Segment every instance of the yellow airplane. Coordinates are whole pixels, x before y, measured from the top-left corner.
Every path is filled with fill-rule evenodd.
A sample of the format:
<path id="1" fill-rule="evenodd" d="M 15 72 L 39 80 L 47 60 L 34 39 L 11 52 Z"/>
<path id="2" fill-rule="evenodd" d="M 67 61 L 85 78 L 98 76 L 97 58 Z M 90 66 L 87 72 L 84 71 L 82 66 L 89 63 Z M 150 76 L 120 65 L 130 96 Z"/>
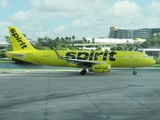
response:
<path id="1" fill-rule="evenodd" d="M 155 64 L 155 60 L 149 57 L 148 55 L 141 52 L 131 51 L 88 51 L 76 50 L 72 51 L 64 50 L 59 50 L 59 51 L 55 49 L 53 50 L 38 50 L 32 47 L 32 46 L 15 26 L 8 26 L 9 30 L 13 48 L 13 51 L 9 52 L 6 53 L 7 56 L 16 59 L 24 61 L 35 64 L 38 64 L 52 66 L 65 66 L 78 67 L 83 69 L 80 73 L 81 75 L 85 75 L 87 71 L 91 71 L 96 72 L 105 73 L 110 71 L 111 67 L 125 67 L 132 68 L 133 70 L 133 74 L 136 75 L 137 73 L 134 69 L 138 67 L 143 67 L 150 66 L 154 64 Z"/>

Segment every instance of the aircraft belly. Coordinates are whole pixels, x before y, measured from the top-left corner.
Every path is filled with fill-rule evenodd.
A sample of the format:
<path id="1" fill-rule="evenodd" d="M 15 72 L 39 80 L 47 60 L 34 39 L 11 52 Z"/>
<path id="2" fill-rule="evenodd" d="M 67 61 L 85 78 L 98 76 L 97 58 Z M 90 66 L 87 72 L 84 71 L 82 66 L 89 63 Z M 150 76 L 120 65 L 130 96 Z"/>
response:
<path id="1" fill-rule="evenodd" d="M 132 67 L 137 66 L 138 61 L 137 63 L 138 60 L 134 61 L 133 59 L 129 59 L 129 58 L 124 59 L 120 58 L 122 59 L 117 59 L 117 60 L 112 62 L 112 66 L 115 67 Z"/>
<path id="2" fill-rule="evenodd" d="M 57 58 L 53 58 L 49 60 L 49 64 L 52 66 L 67 66 L 66 62 L 67 61 L 63 60 Z"/>

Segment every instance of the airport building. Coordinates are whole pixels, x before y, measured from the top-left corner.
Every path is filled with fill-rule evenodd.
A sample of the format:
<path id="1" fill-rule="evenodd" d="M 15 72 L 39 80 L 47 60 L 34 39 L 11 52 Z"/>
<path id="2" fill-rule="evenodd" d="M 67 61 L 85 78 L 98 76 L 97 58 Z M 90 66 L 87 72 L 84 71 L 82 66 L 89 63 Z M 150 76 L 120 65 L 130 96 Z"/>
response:
<path id="1" fill-rule="evenodd" d="M 130 39 L 123 39 L 111 38 L 102 37 L 98 38 L 94 38 L 94 41 L 93 43 L 92 40 L 93 38 L 86 38 L 88 42 L 87 43 L 75 44 L 73 45 L 79 47 L 79 49 L 92 50 L 96 50 L 98 46 L 101 46 L 101 49 L 104 50 L 110 50 L 110 48 L 115 46 L 118 45 L 133 44 L 131 45 L 135 44 L 139 44 L 145 41 L 145 39 L 140 39 L 136 40 Z"/>
<path id="2" fill-rule="evenodd" d="M 0 47 L 6 47 L 10 44 L 5 41 L 0 41 Z"/>
<path id="3" fill-rule="evenodd" d="M 126 29 L 123 27 L 119 27 L 114 26 L 110 27 L 110 29 L 109 38 L 113 38 L 124 39 L 135 39 L 139 38 L 144 39 L 150 38 L 154 36 L 154 34 L 160 34 L 160 28 L 151 28 L 135 29 Z"/>

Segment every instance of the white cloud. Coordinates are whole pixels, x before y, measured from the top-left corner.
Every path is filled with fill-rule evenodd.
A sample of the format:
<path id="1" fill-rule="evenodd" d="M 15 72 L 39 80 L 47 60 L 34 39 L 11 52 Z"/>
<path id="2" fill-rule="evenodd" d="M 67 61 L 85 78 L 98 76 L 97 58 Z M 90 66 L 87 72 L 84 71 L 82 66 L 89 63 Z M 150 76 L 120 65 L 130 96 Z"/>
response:
<path id="1" fill-rule="evenodd" d="M 27 22 L 25 21 L 31 22 L 31 21 L 35 23 L 35 21 L 38 21 L 42 18 L 44 17 L 40 15 L 42 14 L 35 12 L 37 11 L 35 11 L 31 9 L 32 10 L 25 11 L 27 12 L 22 11 L 18 11 L 9 17 L 12 21 L 13 20 L 21 22 Z"/>
<path id="2" fill-rule="evenodd" d="M 112 4 L 105 2 L 102 0 L 102 2 L 100 1 L 96 1 L 92 3 L 92 7 L 90 8 L 95 8 L 92 14 L 89 14 L 83 17 L 84 18 L 74 19 L 72 22 L 71 26 L 77 28 L 85 28 L 87 27 L 94 30 L 95 29 L 106 29 L 106 31 L 108 30 L 110 26 L 117 25 L 122 26 L 126 26 L 131 24 L 131 22 L 136 22 L 140 19 L 141 19 L 142 8 L 135 3 L 133 2 L 127 1 L 129 0 L 119 1 L 115 2 Z M 97 7 L 96 5 L 97 3 Z"/>
<path id="3" fill-rule="evenodd" d="M 53 30 L 58 33 L 64 32 L 62 31 L 67 27 L 65 26 L 59 25 L 58 27 Z"/>
<path id="4" fill-rule="evenodd" d="M 106 37 L 109 33 L 109 26 L 122 26 L 129 29 L 136 28 L 156 27 L 160 26 L 159 22 L 160 10 L 160 2 L 156 1 L 152 1 L 148 6 L 142 5 L 137 2 L 132 2 L 129 0 L 67 0 L 63 1 L 57 0 L 30 0 L 32 7 L 31 9 L 24 11 L 25 10 L 15 12 L 14 14 L 10 16 L 10 20 L 18 24 L 29 26 L 32 31 L 32 33 L 36 33 L 36 35 L 41 36 L 47 35 L 48 37 L 55 35 L 55 37 L 60 36 L 75 35 L 79 35 L 75 38 L 81 38 L 85 36 L 100 36 L 105 35 Z M 53 34 L 53 30 L 57 34 Z M 40 28 L 39 30 L 39 26 L 41 26 Z"/>
<path id="5" fill-rule="evenodd" d="M 129 0 L 124 0 L 122 1 L 118 1 L 114 3 L 112 4 L 114 5 L 110 6 L 111 7 L 105 10 L 105 11 L 100 13 L 101 15 L 102 17 L 103 15 L 103 20 L 104 20 L 108 23 L 110 23 L 107 25 L 111 25 L 126 26 L 130 26 L 128 25 L 132 22 L 134 23 L 141 19 L 142 15 L 141 12 L 142 14 L 142 7 L 138 6 L 136 3 L 128 1 Z"/>
<path id="6" fill-rule="evenodd" d="M 23 11 L 19 11 L 15 13 L 9 18 L 11 18 L 15 20 L 27 20 L 28 18 L 28 13 L 27 13 Z"/>
<path id="7" fill-rule="evenodd" d="M 160 17 L 160 11 L 159 13 L 160 9 L 160 2 L 156 1 L 152 1 L 148 6 L 144 7 L 143 8 L 143 12 L 142 10 L 141 16 L 144 16 L 135 24 L 139 24 L 140 25 L 136 28 L 159 28 L 160 26 L 160 19 L 159 15 Z"/>
<path id="8" fill-rule="evenodd" d="M 3 7 L 9 7 L 9 2 L 6 0 L 0 0 L 0 6 Z"/>
<path id="9" fill-rule="evenodd" d="M 149 15 L 149 16 L 153 17 L 157 17 L 160 16 L 160 2 L 156 1 L 152 1 L 150 5 L 146 8 L 146 10 Z"/>
<path id="10" fill-rule="evenodd" d="M 79 19 L 74 19 L 72 22 L 71 27 L 76 28 L 85 28 L 90 26 L 90 24 L 87 20 L 87 18 L 83 18 Z"/>
<path id="11" fill-rule="evenodd" d="M 7 27 L 13 24 L 12 22 L 0 22 L 0 28 L 5 27 Z"/>
<path id="12" fill-rule="evenodd" d="M 0 22 L 0 41 L 3 40 L 5 40 L 4 36 L 8 36 L 9 35 L 8 28 L 7 30 L 8 26 L 13 25 L 13 23 L 11 22 Z"/>
<path id="13" fill-rule="evenodd" d="M 139 15 L 140 8 L 139 7 L 136 3 L 127 1 L 118 1 L 114 3 L 113 8 L 112 6 L 110 13 L 112 10 L 112 14 L 118 17 L 128 18 L 129 17 L 133 18 L 138 15 Z"/>
<path id="14" fill-rule="evenodd" d="M 68 12 L 68 11 L 72 12 L 83 11 L 88 9 L 88 11 L 85 12 L 88 12 L 89 11 L 88 7 L 90 7 L 87 5 L 89 5 L 87 1 L 83 0 L 78 0 L 80 1 L 74 0 L 66 0 L 62 2 L 63 1 L 57 0 L 52 1 L 54 0 L 32 0 L 31 3 L 36 9 L 49 12 Z"/>
<path id="15" fill-rule="evenodd" d="M 117 1 L 111 4 L 105 0 L 100 0 L 102 1 L 97 0 L 91 1 L 93 0 L 88 1 L 84 0 L 82 0 L 79 2 L 76 0 L 71 0 L 73 1 L 67 0 L 63 2 L 62 2 L 58 0 L 55 0 L 51 2 L 51 0 L 36 0 L 32 2 L 32 4 L 35 8 L 35 10 L 38 10 L 42 12 L 42 14 L 40 14 L 46 18 L 61 18 L 63 19 L 72 17 L 73 19 L 68 29 L 76 29 L 77 32 L 81 32 L 82 34 L 82 29 L 86 31 L 85 33 L 92 34 L 93 31 L 99 31 L 99 33 L 104 33 L 104 29 L 106 29 L 106 35 L 109 28 L 110 26 L 115 25 L 125 26 L 130 25 L 131 22 L 134 22 L 140 19 L 141 19 L 141 10 L 142 8 L 135 3 L 127 0 L 121 1 Z M 59 28 L 55 28 L 56 33 L 60 33 L 65 29 L 61 26 L 57 27 Z M 75 17 L 79 16 L 78 17 L 78 18 Z"/>
<path id="16" fill-rule="evenodd" d="M 49 36 L 50 32 L 49 30 L 45 31 L 40 31 L 36 32 L 36 34 L 38 37 L 42 37 Z"/>

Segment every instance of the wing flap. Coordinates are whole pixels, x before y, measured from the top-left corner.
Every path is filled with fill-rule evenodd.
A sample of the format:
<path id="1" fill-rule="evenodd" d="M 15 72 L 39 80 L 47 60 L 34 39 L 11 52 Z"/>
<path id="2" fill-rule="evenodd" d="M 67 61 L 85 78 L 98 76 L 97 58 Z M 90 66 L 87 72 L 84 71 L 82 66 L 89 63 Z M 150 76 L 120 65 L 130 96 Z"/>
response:
<path id="1" fill-rule="evenodd" d="M 68 59 L 64 58 L 67 62 L 70 62 L 74 64 L 81 65 L 90 66 L 94 64 L 104 64 L 104 62 L 91 61 L 87 60 L 75 59 L 70 59 L 66 58 Z"/>

